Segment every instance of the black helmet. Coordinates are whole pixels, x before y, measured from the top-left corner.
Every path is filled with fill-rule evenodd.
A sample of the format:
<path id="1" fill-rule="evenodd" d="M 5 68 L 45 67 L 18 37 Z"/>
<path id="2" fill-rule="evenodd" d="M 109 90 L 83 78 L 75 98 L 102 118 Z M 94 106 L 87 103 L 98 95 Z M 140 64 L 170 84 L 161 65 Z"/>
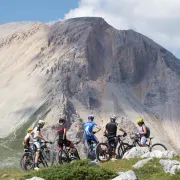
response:
<path id="1" fill-rule="evenodd" d="M 65 123 L 65 119 L 61 118 L 59 119 L 59 123 Z"/>

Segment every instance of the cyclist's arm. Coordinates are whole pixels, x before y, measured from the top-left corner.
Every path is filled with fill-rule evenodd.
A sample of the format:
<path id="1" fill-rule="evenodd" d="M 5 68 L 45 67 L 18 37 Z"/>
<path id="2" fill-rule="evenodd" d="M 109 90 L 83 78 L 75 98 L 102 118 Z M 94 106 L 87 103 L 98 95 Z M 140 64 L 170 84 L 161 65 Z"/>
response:
<path id="1" fill-rule="evenodd" d="M 40 134 L 40 131 L 37 131 L 37 137 L 45 141 L 44 137 Z"/>
<path id="2" fill-rule="evenodd" d="M 120 128 L 119 129 L 119 130 L 125 133 L 127 132 L 124 130 L 125 129 Z"/>
<path id="3" fill-rule="evenodd" d="M 104 137 L 105 136 L 107 135 L 107 131 L 106 126 L 103 133 Z"/>
<path id="4" fill-rule="evenodd" d="M 28 142 L 29 138 L 25 138 L 27 139 L 24 139 L 24 145 L 26 145 L 26 147 L 29 147 L 29 143 Z"/>
<path id="5" fill-rule="evenodd" d="M 64 128 L 63 140 L 65 140 L 66 136 L 66 128 Z"/>
<path id="6" fill-rule="evenodd" d="M 143 132 L 139 132 L 139 134 L 144 135 L 147 133 L 147 129 L 146 126 L 141 127 L 143 128 Z"/>
<path id="7" fill-rule="evenodd" d="M 100 131 L 101 129 L 101 127 L 97 126 L 94 127 L 97 129 L 96 133 Z"/>

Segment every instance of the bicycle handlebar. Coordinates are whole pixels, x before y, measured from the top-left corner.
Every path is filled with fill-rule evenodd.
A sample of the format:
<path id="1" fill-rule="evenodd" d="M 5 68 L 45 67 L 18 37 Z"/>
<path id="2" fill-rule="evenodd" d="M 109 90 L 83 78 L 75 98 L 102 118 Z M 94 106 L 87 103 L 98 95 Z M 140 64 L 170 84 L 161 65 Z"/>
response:
<path id="1" fill-rule="evenodd" d="M 53 142 L 49 141 L 45 141 L 40 143 L 44 144 L 42 143 L 47 144 L 53 144 Z"/>

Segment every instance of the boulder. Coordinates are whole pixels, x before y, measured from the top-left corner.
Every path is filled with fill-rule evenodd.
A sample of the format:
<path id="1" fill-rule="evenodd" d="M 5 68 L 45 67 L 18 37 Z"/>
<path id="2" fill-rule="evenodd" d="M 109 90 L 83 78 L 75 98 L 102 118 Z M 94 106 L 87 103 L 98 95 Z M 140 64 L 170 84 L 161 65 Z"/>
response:
<path id="1" fill-rule="evenodd" d="M 129 151 L 124 154 L 123 159 L 137 158 L 140 157 L 146 153 L 150 152 L 148 151 L 150 150 L 146 147 L 133 147 L 133 148 L 129 150 Z"/>
<path id="2" fill-rule="evenodd" d="M 45 179 L 38 177 L 34 177 L 30 179 L 25 179 L 28 180 L 45 180 Z"/>
<path id="3" fill-rule="evenodd" d="M 177 155 L 176 153 L 170 150 L 165 151 L 153 150 L 155 151 L 145 153 L 145 154 L 140 157 L 145 158 L 166 158 L 170 159 Z"/>
<path id="4" fill-rule="evenodd" d="M 164 171 L 169 173 L 172 174 L 176 174 L 174 173 L 178 170 L 180 170 L 180 162 L 175 160 L 162 160 L 161 158 L 160 163 L 163 167 Z"/>
<path id="5" fill-rule="evenodd" d="M 143 166 L 150 161 L 152 161 L 153 158 L 149 158 L 147 159 L 141 160 L 139 161 L 134 165 L 131 167 L 138 168 L 139 168 Z"/>
<path id="6" fill-rule="evenodd" d="M 137 180 L 137 177 L 135 173 L 133 173 L 135 172 L 131 170 L 126 172 L 121 172 L 117 173 L 120 175 L 115 178 L 111 180 Z"/>

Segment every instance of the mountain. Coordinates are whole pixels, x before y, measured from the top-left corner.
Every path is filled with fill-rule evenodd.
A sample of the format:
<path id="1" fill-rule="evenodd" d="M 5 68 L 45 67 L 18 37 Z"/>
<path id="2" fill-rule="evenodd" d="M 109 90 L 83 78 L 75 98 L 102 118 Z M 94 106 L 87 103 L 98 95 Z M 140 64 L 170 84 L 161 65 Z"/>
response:
<path id="1" fill-rule="evenodd" d="M 168 147 L 177 151 L 180 147 L 180 132 L 178 128 L 180 124 L 179 116 L 180 94 L 180 61 L 171 53 L 147 37 L 132 30 L 117 30 L 105 22 L 102 18 L 90 17 L 84 17 L 80 18 L 75 18 L 57 22 L 52 25 L 39 22 L 30 22 L 12 23 L 0 25 L 0 124 L 0 138 L 11 138 L 15 140 L 24 136 L 26 128 L 35 124 L 39 118 L 43 118 L 47 123 L 47 128 L 55 124 L 60 116 L 66 117 L 68 122 L 69 132 L 72 137 L 80 132 L 82 140 L 82 123 L 87 120 L 87 116 L 92 113 L 96 116 L 95 120 L 102 128 L 109 120 L 109 116 L 112 114 L 125 117 L 126 121 L 120 120 L 122 127 L 131 131 L 134 127 L 133 122 L 142 117 L 151 130 L 154 141 L 164 143 Z M 48 133 L 52 129 L 45 128 Z M 97 134 L 101 137 L 102 133 Z"/>

